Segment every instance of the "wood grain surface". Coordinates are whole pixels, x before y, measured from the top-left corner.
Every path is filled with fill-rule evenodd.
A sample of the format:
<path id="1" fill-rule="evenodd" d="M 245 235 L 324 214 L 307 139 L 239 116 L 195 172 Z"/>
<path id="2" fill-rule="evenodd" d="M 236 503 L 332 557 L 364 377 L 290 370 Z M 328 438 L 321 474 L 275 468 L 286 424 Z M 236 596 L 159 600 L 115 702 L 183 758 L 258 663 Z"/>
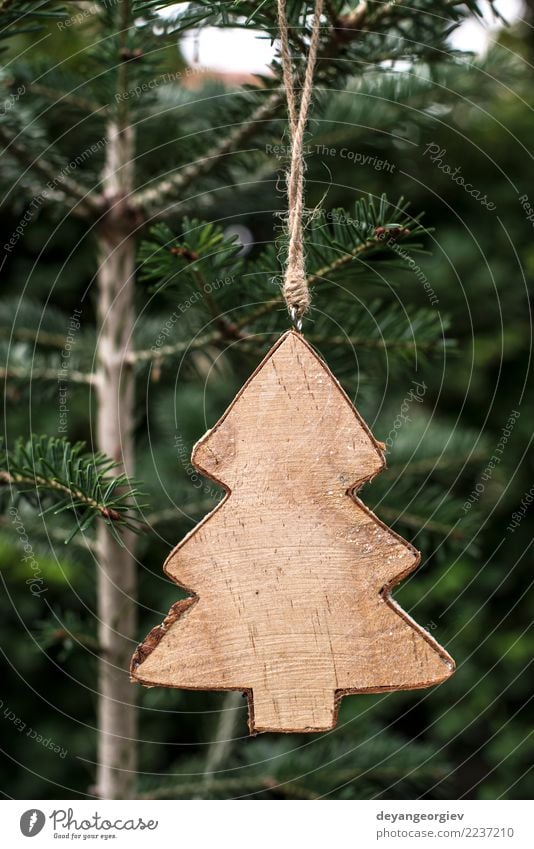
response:
<path id="1" fill-rule="evenodd" d="M 329 370 L 300 335 L 292 330 L 280 338 L 219 421 L 194 447 L 192 461 L 197 469 L 226 487 L 227 497 L 172 551 L 163 568 L 168 577 L 191 593 L 191 598 L 174 605 L 163 624 L 153 629 L 132 658 L 131 678 L 146 685 L 209 690 L 239 689 L 248 693 L 250 731 L 306 732 L 328 730 L 335 725 L 339 699 L 348 694 L 428 687 L 447 679 L 455 669 L 449 654 L 390 599 L 390 589 L 419 564 L 419 553 L 385 525 L 353 494 L 360 484 L 371 479 L 386 466 L 381 448 Z"/>

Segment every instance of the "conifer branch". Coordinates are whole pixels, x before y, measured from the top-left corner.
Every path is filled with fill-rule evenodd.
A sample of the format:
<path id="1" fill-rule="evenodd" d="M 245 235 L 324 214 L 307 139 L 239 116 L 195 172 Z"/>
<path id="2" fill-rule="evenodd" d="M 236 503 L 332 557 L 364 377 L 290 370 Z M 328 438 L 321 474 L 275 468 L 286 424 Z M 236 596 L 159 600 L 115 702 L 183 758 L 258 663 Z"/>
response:
<path id="1" fill-rule="evenodd" d="M 54 647 L 61 647 L 66 655 L 77 648 L 86 649 L 95 654 L 101 653 L 101 647 L 93 630 L 90 623 L 83 621 L 70 610 L 64 612 L 54 611 L 54 617 L 38 623 L 38 642 L 45 650 Z"/>
<path id="2" fill-rule="evenodd" d="M 370 250 L 377 248 L 378 243 L 376 239 L 374 240 L 369 240 L 347 252 L 342 254 L 337 258 L 331 262 L 326 264 L 308 276 L 307 280 L 308 286 L 312 286 L 322 279 L 330 277 L 334 273 L 350 263 L 354 260 Z"/>
<path id="3" fill-rule="evenodd" d="M 14 327 L 0 327 L 0 335 L 5 336 L 9 336 L 18 341 L 30 342 L 35 343 L 41 346 L 59 350 L 63 349 L 65 344 L 65 334 L 58 334 L 38 329 L 27 327 Z"/>
<path id="4" fill-rule="evenodd" d="M 183 218 L 181 236 L 177 238 L 165 223 L 151 227 L 150 238 L 142 243 L 138 256 L 143 280 L 157 281 L 158 287 L 177 286 L 184 292 L 184 286 L 191 285 L 203 295 L 209 291 L 207 306 L 212 318 L 217 320 L 217 329 L 188 343 L 183 341 L 149 350 L 139 350 L 131 354 L 131 362 L 160 361 L 185 352 L 196 347 L 242 337 L 242 329 L 255 326 L 257 321 L 284 306 L 282 297 L 267 297 L 262 305 L 231 321 L 216 319 L 225 313 L 226 286 L 213 289 L 205 284 L 223 274 L 231 279 L 257 275 L 259 280 L 271 279 L 273 271 L 279 264 L 278 250 L 272 245 L 256 258 L 245 263 L 239 254 L 239 246 L 212 223 Z M 338 280 L 352 268 L 352 263 L 364 260 L 378 263 L 395 261 L 404 262 L 407 268 L 418 268 L 407 248 L 416 253 L 422 247 L 416 240 L 428 232 L 420 223 L 420 217 L 408 215 L 408 205 L 402 197 L 393 203 L 384 194 L 379 199 L 371 197 L 359 199 L 350 211 L 335 209 L 330 211 L 316 210 L 306 234 L 310 273 L 308 279 L 308 286 L 327 287 L 334 276 Z M 378 338 L 371 327 L 368 337 L 359 327 L 348 329 L 348 343 L 352 335 L 361 347 L 384 348 L 409 351 L 417 348 L 420 341 L 399 333 L 391 323 Z M 421 338 L 421 350 L 430 350 L 443 344 L 441 336 Z M 273 288 L 269 282 L 268 288 L 255 288 L 258 296 L 271 294 Z"/>
<path id="5" fill-rule="evenodd" d="M 156 350 L 152 349 L 141 349 L 131 352 L 128 358 L 128 363 L 137 364 L 149 362 L 160 363 L 194 350 L 204 349 L 209 345 L 214 345 L 227 342 L 229 338 L 235 339 L 237 333 L 244 328 L 253 325 L 255 320 L 268 314 L 276 309 L 285 306 L 282 297 L 268 302 L 249 316 L 233 323 L 229 323 L 209 334 L 195 338 L 189 342 L 178 342 L 172 345 L 162 346 Z M 347 346 L 372 350 L 380 349 L 398 351 L 424 351 L 428 352 L 441 349 L 446 342 L 442 339 L 432 339 L 426 340 L 389 338 L 381 336 L 376 338 L 348 336 L 338 336 L 312 335 L 306 336 L 312 344 Z M 252 340 L 244 340 L 243 344 L 255 350 L 257 346 L 253 345 Z"/>
<path id="6" fill-rule="evenodd" d="M 63 543 L 71 534 L 71 530 L 66 528 L 56 527 L 48 524 L 45 531 L 47 543 L 53 540 Z M 87 551 L 94 552 L 96 549 L 94 541 L 87 532 L 83 536 L 77 537 L 72 537 L 68 544 Z M 43 535 L 43 525 L 35 520 L 26 522 L 25 516 L 25 527 L 29 534 L 34 538 L 38 538 Z M 8 532 L 12 530 L 13 520 L 6 516 L 0 515 L 0 529 Z"/>
<path id="7" fill-rule="evenodd" d="M 36 156 L 7 132 L 0 125 L 0 141 L 4 144 L 6 151 L 28 170 L 37 174 L 47 181 L 42 196 L 47 197 L 47 192 L 59 192 L 77 202 L 72 211 L 83 217 L 101 210 L 98 202 L 84 187 L 75 180 L 62 172 L 41 156 Z"/>
<path id="8" fill-rule="evenodd" d="M 428 519 L 422 516 L 404 512 L 400 513 L 396 510 L 379 504 L 377 511 L 380 517 L 390 522 L 397 522 L 407 527 L 413 528 L 420 532 L 427 531 L 446 537 L 451 537 L 457 540 L 462 540 L 467 537 L 463 532 L 455 526 L 451 526 L 441 522 Z"/>
<path id="9" fill-rule="evenodd" d="M 107 106 L 99 104 L 86 98 L 80 97 L 69 92 L 62 92 L 54 88 L 39 83 L 31 82 L 30 87 L 30 91 L 35 94 L 43 97 L 55 104 L 63 104 L 68 105 L 92 115 L 102 113 L 103 117 L 107 111 Z"/>
<path id="10" fill-rule="evenodd" d="M 212 788 L 214 794 L 213 798 L 234 798 L 240 794 L 257 795 L 269 792 L 275 796 L 305 799 L 319 798 L 321 794 L 303 786 L 301 782 L 285 776 L 275 775 L 254 775 L 234 778 L 224 776 L 213 781 Z M 387 765 L 362 769 L 355 767 L 328 771 L 328 776 L 332 786 L 342 785 L 360 780 L 365 777 L 385 784 L 404 776 L 404 771 L 399 767 Z M 140 799 L 170 799 L 194 797 L 203 786 L 200 780 L 191 779 L 170 784 L 148 793 L 140 795 Z M 418 767 L 423 773 L 424 780 L 443 779 L 447 773 L 446 769 L 429 764 Z"/>
<path id="11" fill-rule="evenodd" d="M 132 364 L 136 364 L 146 362 L 158 362 L 184 353 L 193 350 L 204 349 L 207 345 L 215 343 L 222 339 L 220 330 L 216 330 L 212 333 L 203 335 L 186 342 L 181 341 L 173 344 L 155 348 L 135 350 L 128 352 L 127 361 Z"/>
<path id="12" fill-rule="evenodd" d="M 27 368 L 15 366 L 9 367 L 0 367 L 0 380 L 8 380 L 12 379 L 30 381 L 44 380 L 47 381 L 57 381 L 60 376 L 60 369 L 35 367 Z M 74 370 L 69 370 L 66 380 L 70 382 L 92 386 L 97 385 L 97 376 L 93 373 Z"/>
<path id="13" fill-rule="evenodd" d="M 267 101 L 258 106 L 247 120 L 239 125 L 201 158 L 183 169 L 158 183 L 136 193 L 132 200 L 133 204 L 144 209 L 149 209 L 154 206 L 158 208 L 158 217 L 163 217 L 166 212 L 160 208 L 162 204 L 176 194 L 186 189 L 200 177 L 210 173 L 219 163 L 221 159 L 240 149 L 243 143 L 256 133 L 259 125 L 270 121 L 276 114 L 283 102 L 284 94 L 282 89 L 277 89 L 268 97 Z"/>
<path id="14" fill-rule="evenodd" d="M 160 524 L 171 521 L 175 524 L 177 516 L 177 508 L 173 507 L 151 513 L 145 516 L 144 520 L 148 528 L 152 528 Z M 199 516 L 212 509 L 214 505 L 213 500 L 205 499 L 200 501 L 188 503 L 180 506 L 180 513 L 185 517 L 192 515 Z"/>
<path id="15" fill-rule="evenodd" d="M 66 11 L 61 1 L 51 0 L 0 0 L 0 41 L 5 39 L 37 30 L 48 20 L 57 20 L 66 17 Z"/>
<path id="16" fill-rule="evenodd" d="M 141 494 L 135 483 L 124 474 L 112 475 L 118 464 L 100 453 L 86 452 L 84 442 L 72 444 L 65 439 L 43 436 L 33 436 L 27 443 L 21 437 L 9 451 L 0 443 L 0 486 L 9 487 L 34 506 L 39 507 L 41 516 L 50 512 L 57 514 L 67 511 L 72 512 L 76 521 L 75 528 L 65 542 L 69 542 L 76 532 L 85 530 L 98 518 L 103 519 L 117 538 L 116 525 L 139 531 L 141 519 L 137 515 L 142 506 L 137 500 Z M 53 502 L 48 507 L 42 508 L 45 500 Z"/>
<path id="17" fill-rule="evenodd" d="M 347 336 L 332 336 L 307 334 L 308 340 L 313 344 L 344 346 L 348 346 L 360 349 L 366 349 L 373 350 L 378 349 L 404 351 L 432 351 L 443 347 L 444 343 L 444 339 L 434 339 L 426 340 L 389 338 L 382 336 L 376 338 Z"/>
<path id="18" fill-rule="evenodd" d="M 174 205 L 167 210 L 162 209 L 162 204 L 176 194 L 186 189 L 200 177 L 210 173 L 221 159 L 239 150 L 242 144 L 255 135 L 259 126 L 273 119 L 285 101 L 285 90 L 283 85 L 272 92 L 265 103 L 260 104 L 246 120 L 219 142 L 199 160 L 191 164 L 179 172 L 146 189 L 137 192 L 133 199 L 133 204 L 146 210 L 154 206 L 158 207 L 158 217 L 163 217 L 174 209 Z M 332 49 L 337 43 L 341 25 L 339 20 L 332 28 L 330 38 L 319 58 L 327 61 Z M 293 30 L 292 39 L 299 46 L 304 55 L 307 49 L 306 44 Z M 349 40 L 359 34 L 358 29 L 344 28 L 344 39 Z M 388 9 L 379 10 L 379 15 L 387 15 Z M 318 72 L 319 81 L 326 68 Z M 272 20 L 276 24 L 276 15 Z"/>

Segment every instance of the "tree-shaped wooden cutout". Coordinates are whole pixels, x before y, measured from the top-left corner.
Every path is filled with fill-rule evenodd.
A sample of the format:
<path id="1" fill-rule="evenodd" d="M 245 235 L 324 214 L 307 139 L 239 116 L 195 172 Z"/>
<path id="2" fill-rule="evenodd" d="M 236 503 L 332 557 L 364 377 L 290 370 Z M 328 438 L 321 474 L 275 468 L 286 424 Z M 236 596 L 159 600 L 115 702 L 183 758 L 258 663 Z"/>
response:
<path id="1" fill-rule="evenodd" d="M 209 690 L 242 690 L 248 693 L 251 731 L 317 732 L 333 728 L 341 695 L 427 687 L 451 676 L 455 663 L 443 649 L 390 599 L 390 589 L 418 565 L 419 554 L 364 506 L 353 491 L 385 468 L 383 452 L 331 373 L 301 336 L 291 330 L 278 341 L 214 428 L 195 445 L 192 460 L 197 469 L 225 486 L 228 496 L 172 551 L 163 568 L 169 578 L 192 593 L 191 598 L 175 603 L 162 625 L 154 628 L 132 657 L 131 678 L 146 685 Z"/>

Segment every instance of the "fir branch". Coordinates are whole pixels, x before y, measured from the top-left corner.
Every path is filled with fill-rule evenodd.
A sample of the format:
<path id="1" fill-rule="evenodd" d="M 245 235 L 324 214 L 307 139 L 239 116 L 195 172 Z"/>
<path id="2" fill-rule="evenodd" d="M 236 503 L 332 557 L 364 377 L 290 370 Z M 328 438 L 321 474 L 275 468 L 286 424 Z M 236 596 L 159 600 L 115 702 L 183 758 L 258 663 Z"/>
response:
<path id="1" fill-rule="evenodd" d="M 215 501 L 206 499 L 201 501 L 180 505 L 180 511 L 175 507 L 169 508 L 148 514 L 143 518 L 148 528 L 152 528 L 160 524 L 167 522 L 171 522 L 175 523 L 180 514 L 185 517 L 190 515 L 201 516 L 213 509 Z"/>
<path id="2" fill-rule="evenodd" d="M 413 460 L 409 460 L 409 471 L 411 476 L 422 475 L 426 475 L 445 470 L 456 470 L 458 467 L 458 452 L 449 456 L 441 454 Z M 473 451 L 467 456 L 462 455 L 462 464 L 466 465 L 477 464 L 487 459 L 487 451 L 481 451 L 477 452 Z M 391 477 L 393 474 L 398 475 L 398 466 L 400 465 L 389 460 L 387 468 L 382 473 L 384 477 Z"/>
<path id="3" fill-rule="evenodd" d="M 59 20 L 67 16 L 64 5 L 61 1 L 51 0 L 0 0 L 0 41 L 8 38 L 35 31 L 39 29 L 49 20 Z"/>
<path id="4" fill-rule="evenodd" d="M 419 532 L 426 531 L 448 538 L 449 537 L 455 540 L 461 541 L 466 539 L 466 534 L 455 526 L 449 525 L 411 513 L 401 512 L 400 514 L 396 509 L 389 508 L 380 504 L 377 509 L 380 518 L 385 520 L 389 523 L 394 522 L 415 529 Z"/>
<path id="5" fill-rule="evenodd" d="M 75 517 L 75 528 L 65 542 L 69 542 L 76 532 L 85 530 L 98 518 L 104 520 L 114 535 L 118 537 L 115 525 L 139 531 L 141 519 L 137 515 L 143 506 L 137 501 L 141 494 L 134 481 L 124 474 L 112 475 L 118 464 L 100 453 L 85 452 L 85 443 L 70 444 L 66 439 L 35 435 L 26 443 L 21 437 L 15 444 L 12 450 L 7 450 L 2 442 L 0 446 L 0 485 L 8 486 L 34 506 L 41 508 L 39 516 L 51 512 L 55 515 L 69 510 Z M 51 499 L 51 505 L 43 509 L 42 500 Z"/>
<path id="6" fill-rule="evenodd" d="M 30 342 L 40 347 L 63 351 L 69 333 L 72 328 L 72 317 L 52 305 L 26 295 L 22 298 L 15 296 L 10 298 L 6 297 L 3 301 L 0 316 L 0 339 L 15 340 L 23 342 Z M 95 343 L 93 330 L 82 329 L 81 325 L 76 327 L 77 338 L 82 337 L 85 346 L 88 362 L 92 361 Z M 63 332 L 59 332 L 58 328 L 64 328 Z"/>
<path id="7" fill-rule="evenodd" d="M 258 127 L 270 122 L 278 113 L 285 101 L 285 86 L 280 86 L 271 93 L 266 102 L 258 105 L 249 117 L 218 143 L 199 160 L 189 165 L 181 171 L 155 184 L 137 192 L 133 198 L 133 204 L 145 210 L 157 207 L 158 217 L 162 217 L 174 210 L 174 204 L 168 209 L 162 208 L 164 202 L 186 189 L 200 177 L 209 174 L 221 159 L 239 150 L 244 142 L 256 134 Z M 318 58 L 317 83 L 328 73 L 328 58 L 339 42 L 339 33 L 343 28 L 343 40 L 349 41 L 359 35 L 359 28 L 352 30 L 339 22 L 331 28 L 330 36 Z M 293 29 L 291 35 L 292 40 L 299 46 L 303 55 L 308 51 L 306 41 L 300 38 Z M 378 10 L 378 17 L 388 14 L 388 6 L 393 4 L 388 4 L 383 8 Z M 275 13 L 271 18 L 271 25 L 277 30 L 277 19 Z M 234 4 L 233 14 L 239 18 L 239 11 L 236 7 L 244 4 Z M 254 10 L 250 9 L 251 14 L 247 15 L 247 26 L 252 21 Z"/>
<path id="8" fill-rule="evenodd" d="M 156 363 L 167 359 L 172 358 L 191 350 L 203 349 L 208 345 L 215 343 L 221 340 L 221 334 L 219 329 L 212 333 L 201 336 L 186 342 L 181 341 L 173 344 L 154 348 L 130 351 L 127 356 L 127 362 L 135 364 L 146 362 L 152 362 Z"/>
<path id="9" fill-rule="evenodd" d="M 15 327 L 9 328 L 0 324 L 0 335 L 10 337 L 18 341 L 31 342 L 43 347 L 47 347 L 58 350 L 63 350 L 65 343 L 65 334 L 58 334 L 28 327 Z"/>
<path id="10" fill-rule="evenodd" d="M 189 342 L 181 340 L 171 345 L 161 345 L 154 349 L 137 351 L 131 354 L 131 362 L 161 361 L 203 346 L 238 339 L 243 342 L 243 329 L 257 326 L 257 322 L 284 307 L 282 296 L 271 298 L 273 274 L 280 265 L 280 251 L 272 244 L 256 258 L 245 263 L 233 238 L 225 238 L 222 229 L 210 223 L 185 218 L 182 223 L 182 235 L 176 238 L 165 223 L 151 228 L 150 238 L 142 243 L 138 256 L 141 268 L 141 279 L 155 282 L 158 288 L 179 287 L 180 296 L 185 297 L 187 285 L 193 286 L 197 296 L 200 292 L 216 329 Z M 383 194 L 377 200 L 371 196 L 358 200 L 350 212 L 340 209 L 329 211 L 315 210 L 305 233 L 309 272 L 307 285 L 316 286 L 318 294 L 329 297 L 329 287 L 342 281 L 350 272 L 367 270 L 369 263 L 400 263 L 419 270 L 411 255 L 422 249 L 417 239 L 429 232 L 420 223 L 420 216 L 409 216 L 408 205 L 402 197 L 393 203 Z M 443 320 L 436 311 L 421 310 L 413 317 L 412 328 L 407 328 L 401 315 L 398 325 L 382 316 L 382 305 L 374 302 L 369 308 L 378 319 L 370 325 L 347 327 L 347 337 L 333 341 L 373 349 L 381 348 L 399 352 L 430 351 L 443 348 Z M 227 286 L 213 287 L 205 285 L 222 273 L 237 279 L 254 278 L 254 294 L 256 301 L 266 300 L 262 305 L 242 316 L 228 321 L 227 314 L 235 305 Z M 351 310 L 351 316 L 358 319 L 358 314 Z M 202 293 L 210 291 L 208 299 Z"/>
<path id="11" fill-rule="evenodd" d="M 16 366 L 4 367 L 0 367 L 0 380 L 7 380 L 14 379 L 28 381 L 35 381 L 39 380 L 52 381 L 57 381 L 60 376 L 60 369 L 32 367 L 28 368 Z M 69 370 L 68 375 L 66 379 L 70 382 L 92 386 L 97 385 L 97 375 L 93 373 L 88 373 L 76 370 Z"/>
<path id="12" fill-rule="evenodd" d="M 211 787 L 213 798 L 234 798 L 240 795 L 256 795 L 267 792 L 289 798 L 312 799 L 323 795 L 304 786 L 302 782 L 282 776 L 262 776 L 258 774 L 241 778 L 225 777 L 214 777 Z M 328 779 L 332 787 L 352 783 L 364 777 L 382 784 L 404 778 L 405 771 L 401 768 L 384 766 L 375 768 L 361 769 L 356 768 L 332 770 L 328 770 Z M 203 789 L 202 781 L 185 780 L 181 782 L 175 782 L 152 792 L 140 795 L 140 799 L 165 799 L 190 798 Z M 447 774 L 447 769 L 424 765 L 420 776 L 423 780 L 445 778 Z"/>
<path id="13" fill-rule="evenodd" d="M 383 729 L 370 728 L 367 724 L 364 737 L 359 739 L 354 727 L 348 735 L 348 726 L 341 727 L 335 736 L 328 734 L 314 740 L 302 740 L 298 746 L 285 740 L 254 740 L 237 754 L 232 752 L 225 762 L 224 769 L 214 775 L 211 787 L 211 798 L 227 798 L 268 794 L 269 797 L 298 798 L 341 794 L 346 797 L 346 790 L 351 784 L 350 795 L 358 794 L 365 799 L 365 788 L 375 787 L 375 792 L 391 782 L 401 782 L 398 798 L 405 798 L 413 792 L 418 784 L 423 785 L 434 778 L 446 776 L 448 764 L 442 758 L 438 759 L 429 747 L 417 740 L 411 741 L 409 746 L 393 733 L 384 736 Z M 142 798 L 190 798 L 200 791 L 204 768 L 203 759 L 198 755 L 179 762 L 169 774 L 167 786 L 162 786 L 161 775 L 155 787 L 146 786 Z"/>
<path id="14" fill-rule="evenodd" d="M 69 610 L 63 612 L 52 610 L 53 618 L 37 622 L 37 642 L 45 650 L 61 647 L 63 658 L 77 648 L 88 649 L 91 653 L 98 654 L 101 650 L 94 627 L 92 622 L 84 622 L 73 612 Z"/>
<path id="15" fill-rule="evenodd" d="M 338 271 L 342 269 L 356 259 L 361 257 L 365 254 L 367 254 L 372 250 L 377 248 L 378 244 L 377 239 L 373 240 L 369 239 L 351 250 L 341 254 L 335 259 L 321 267 L 307 277 L 307 282 L 310 287 L 322 280 L 330 277 Z"/>
<path id="16" fill-rule="evenodd" d="M 159 218 L 165 215 L 165 210 L 161 206 L 175 195 L 184 191 L 201 176 L 209 174 L 220 161 L 232 153 L 241 149 L 242 144 L 250 138 L 257 132 L 258 126 L 270 121 L 281 107 L 284 99 L 284 93 L 282 89 L 277 89 L 268 97 L 267 101 L 259 105 L 247 119 L 219 142 L 199 160 L 187 166 L 182 170 L 157 183 L 137 192 L 132 199 L 134 205 L 146 210 L 156 206 Z"/>
<path id="17" fill-rule="evenodd" d="M 25 528 L 29 534 L 34 539 L 43 536 L 44 530 L 44 539 L 48 545 L 53 540 L 60 542 L 64 542 L 67 537 L 71 534 L 71 530 L 65 528 L 52 526 L 49 522 L 45 527 L 35 519 L 31 520 L 27 522 L 25 516 Z M 87 532 L 83 536 L 71 538 L 69 545 L 85 550 L 85 552 L 89 551 L 96 555 L 96 545 L 94 537 L 90 537 Z M 12 531 L 12 520 L 0 514 L 0 529 L 8 532 Z"/>
<path id="18" fill-rule="evenodd" d="M 30 91 L 35 94 L 43 97 L 50 101 L 56 106 L 62 104 L 68 105 L 74 108 L 89 114 L 94 115 L 101 113 L 103 117 L 108 112 L 106 105 L 101 105 L 94 101 L 73 94 L 69 92 L 63 92 L 55 88 L 31 81 L 29 84 Z"/>
<path id="19" fill-rule="evenodd" d="M 444 340 L 440 339 L 433 339 L 427 340 L 388 338 L 383 336 L 372 338 L 361 336 L 333 336 L 308 334 L 307 338 L 312 344 L 330 346 L 347 346 L 359 349 L 381 349 L 393 351 L 423 351 L 428 352 L 443 348 Z"/>
<path id="20" fill-rule="evenodd" d="M 260 306 L 259 308 L 240 319 L 235 322 L 235 327 L 239 330 L 252 325 L 259 319 L 280 308 L 285 307 L 285 303 L 283 297 L 279 297 L 270 299 Z"/>
<path id="21" fill-rule="evenodd" d="M 253 326 L 256 320 L 285 305 L 282 297 L 269 301 L 253 313 L 235 322 L 225 324 L 223 328 L 193 339 L 189 342 L 182 341 L 155 349 L 141 349 L 130 352 L 127 361 L 133 364 L 151 363 L 160 363 L 192 351 L 205 349 L 209 345 L 216 345 L 226 341 L 230 336 L 235 339 L 237 334 L 245 327 Z M 311 334 L 307 337 L 312 344 L 331 346 L 344 346 L 371 350 L 382 349 L 392 351 L 409 351 L 430 352 L 442 349 L 444 344 L 452 346 L 454 340 L 432 339 L 427 340 L 390 338 L 382 336 L 375 338 L 360 336 L 331 336 Z M 252 340 L 243 338 L 243 343 L 251 350 L 260 350 L 262 345 L 255 346 Z"/>
<path id="22" fill-rule="evenodd" d="M 393 204 L 383 192 L 376 202 L 372 195 L 358 199 L 349 215 L 344 209 L 334 209 L 328 215 L 331 221 L 312 220 L 308 236 L 309 250 L 316 263 L 326 260 L 323 265 L 311 273 L 308 278 L 309 287 L 324 278 L 328 278 L 343 270 L 355 260 L 360 259 L 378 251 L 389 258 L 400 255 L 404 259 L 412 259 L 404 248 L 399 251 L 399 243 L 408 244 L 414 252 L 422 248 L 415 240 L 430 232 L 420 224 L 421 215 L 413 217 L 408 214 L 409 205 L 402 196 Z M 315 212 L 324 214 L 321 209 Z"/>

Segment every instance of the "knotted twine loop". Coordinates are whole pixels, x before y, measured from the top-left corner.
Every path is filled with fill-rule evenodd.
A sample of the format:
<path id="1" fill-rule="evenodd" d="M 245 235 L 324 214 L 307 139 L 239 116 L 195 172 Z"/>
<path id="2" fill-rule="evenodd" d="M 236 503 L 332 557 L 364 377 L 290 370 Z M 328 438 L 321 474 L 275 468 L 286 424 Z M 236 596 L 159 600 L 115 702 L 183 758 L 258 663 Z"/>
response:
<path id="1" fill-rule="evenodd" d="M 280 36 L 283 78 L 287 101 L 291 147 L 291 158 L 287 181 L 288 211 L 287 224 L 289 237 L 287 263 L 284 278 L 283 293 L 292 320 L 299 331 L 302 326 L 302 317 L 310 307 L 310 294 L 306 276 L 303 237 L 304 189 L 304 170 L 303 147 L 304 136 L 313 89 L 313 77 L 317 57 L 320 29 L 320 21 L 324 0 L 316 0 L 308 56 L 299 109 L 297 114 L 294 76 L 286 13 L 286 0 L 278 0 L 278 20 Z"/>

